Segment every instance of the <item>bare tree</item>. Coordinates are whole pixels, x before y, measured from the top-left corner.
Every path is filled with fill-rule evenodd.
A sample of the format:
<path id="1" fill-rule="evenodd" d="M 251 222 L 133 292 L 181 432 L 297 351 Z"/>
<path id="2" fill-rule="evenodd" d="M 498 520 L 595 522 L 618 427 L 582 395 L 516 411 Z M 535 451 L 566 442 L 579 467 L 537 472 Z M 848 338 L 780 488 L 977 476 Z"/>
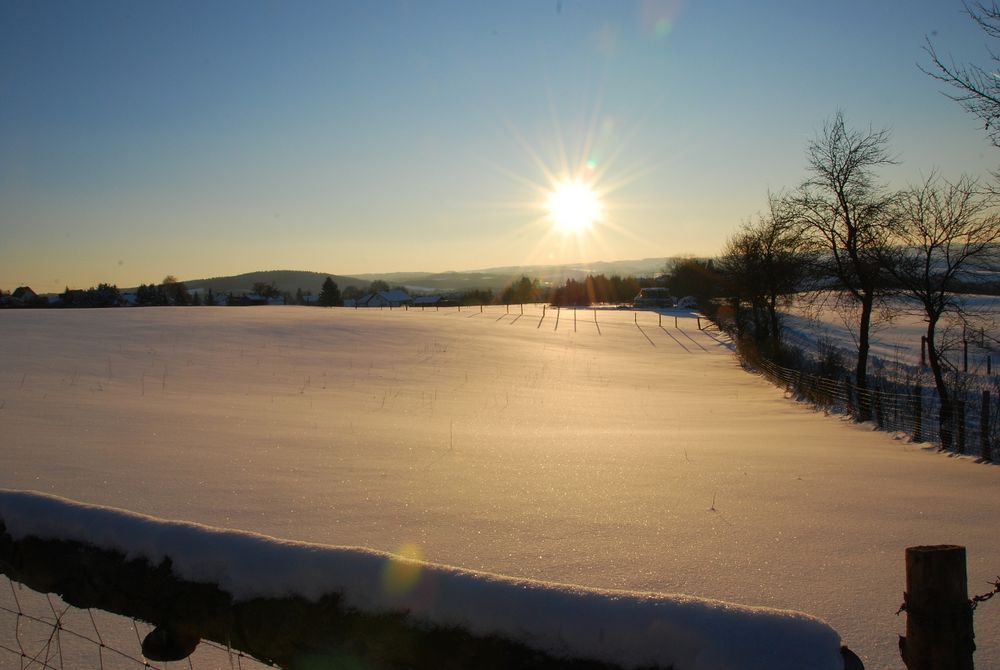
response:
<path id="1" fill-rule="evenodd" d="M 1000 56 L 988 49 L 992 66 L 986 69 L 974 64 L 961 64 L 940 55 L 929 38 L 925 48 L 931 59 L 933 67 L 929 69 L 919 66 L 921 70 L 930 76 L 951 86 L 957 92 L 945 95 L 957 102 L 966 110 L 982 120 L 990 142 L 1000 148 L 1000 81 L 995 74 L 1000 61 Z M 977 2 L 971 5 L 963 3 L 966 12 L 989 38 L 1000 38 L 1000 7 L 994 2 L 987 4 Z"/>
<path id="2" fill-rule="evenodd" d="M 927 323 L 926 333 L 928 360 L 940 401 L 940 435 L 943 448 L 951 448 L 953 401 L 945 380 L 945 368 L 950 366 L 945 356 L 950 344 L 938 338 L 942 317 L 949 311 L 965 318 L 961 296 L 956 293 L 957 284 L 973 271 L 997 269 L 997 246 L 1000 242 L 1000 219 L 995 210 L 996 198 L 981 188 L 976 180 L 966 177 L 951 183 L 932 173 L 923 183 L 904 192 L 899 202 L 899 213 L 892 228 L 895 245 L 887 250 L 886 267 L 906 293 L 919 303 Z"/>
<path id="3" fill-rule="evenodd" d="M 787 199 L 769 193 L 768 198 L 769 207 L 767 212 L 743 224 L 740 230 L 728 239 L 720 262 L 736 312 L 737 324 L 740 331 L 742 303 L 749 302 L 754 330 L 759 344 L 767 337 L 776 350 L 781 344 L 781 326 L 778 309 L 781 299 L 798 290 L 807 272 L 809 257 L 803 246 L 803 228 L 796 223 L 793 209 Z"/>
<path id="4" fill-rule="evenodd" d="M 886 224 L 892 213 L 895 196 L 876 181 L 875 168 L 894 163 L 887 150 L 889 135 L 887 130 L 856 131 L 847 127 L 842 114 L 839 110 L 807 148 L 808 169 L 811 175 L 801 186 L 793 201 L 796 217 L 820 251 L 818 263 L 820 272 L 834 282 L 834 287 L 859 305 L 855 383 L 862 391 L 868 388 L 867 375 L 872 317 L 876 304 L 888 291 L 889 283 L 882 267 L 880 249 L 887 245 Z M 862 421 L 868 417 L 869 408 L 863 392 L 860 404 Z"/>

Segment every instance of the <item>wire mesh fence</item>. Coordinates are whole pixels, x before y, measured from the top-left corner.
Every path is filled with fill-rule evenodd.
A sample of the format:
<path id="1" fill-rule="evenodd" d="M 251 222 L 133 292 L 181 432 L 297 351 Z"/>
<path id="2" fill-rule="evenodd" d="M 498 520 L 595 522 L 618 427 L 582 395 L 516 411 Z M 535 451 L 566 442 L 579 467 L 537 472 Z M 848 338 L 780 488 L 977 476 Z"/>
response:
<path id="1" fill-rule="evenodd" d="M 55 670 L 90 668 L 101 670 L 132 670 L 136 668 L 171 670 L 208 670 L 224 668 L 232 670 L 258 670 L 271 667 L 242 652 L 208 640 L 202 640 L 194 654 L 182 661 L 159 663 L 151 662 L 142 656 L 142 640 L 154 628 L 148 623 L 96 609 L 74 607 L 57 596 L 37 592 L 0 574 L 0 668 Z"/>
<path id="2" fill-rule="evenodd" d="M 850 415 L 857 420 L 868 420 L 881 430 L 908 434 L 914 441 L 932 443 L 958 453 L 976 455 L 992 461 L 1000 448 L 1000 406 L 996 381 L 989 387 L 990 380 L 971 384 L 969 379 L 962 379 L 952 392 L 950 411 L 944 411 L 936 389 L 919 381 L 899 380 L 879 376 L 872 378 L 868 388 L 862 389 L 848 379 L 821 375 L 782 366 L 761 357 L 749 362 L 744 357 L 744 363 L 797 397 L 834 412 Z"/>

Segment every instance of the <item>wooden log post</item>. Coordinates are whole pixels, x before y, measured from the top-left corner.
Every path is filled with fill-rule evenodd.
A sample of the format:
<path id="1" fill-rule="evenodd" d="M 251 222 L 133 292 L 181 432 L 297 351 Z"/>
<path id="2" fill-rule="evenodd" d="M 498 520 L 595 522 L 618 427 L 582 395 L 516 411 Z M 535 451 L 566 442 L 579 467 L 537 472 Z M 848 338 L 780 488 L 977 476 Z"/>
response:
<path id="1" fill-rule="evenodd" d="M 903 608 L 907 615 L 906 636 L 900 638 L 899 645 L 902 658 L 907 670 L 973 670 L 974 635 L 972 606 L 968 597 L 965 547 L 952 545 L 910 547 L 906 549 L 906 589 Z"/>

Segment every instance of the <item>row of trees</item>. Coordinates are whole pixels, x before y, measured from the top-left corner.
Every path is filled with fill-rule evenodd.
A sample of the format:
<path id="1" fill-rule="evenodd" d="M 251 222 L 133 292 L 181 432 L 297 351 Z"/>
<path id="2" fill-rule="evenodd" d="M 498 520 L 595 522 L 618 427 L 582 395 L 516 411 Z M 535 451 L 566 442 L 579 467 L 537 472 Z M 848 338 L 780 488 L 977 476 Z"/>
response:
<path id="1" fill-rule="evenodd" d="M 979 272 L 1000 270 L 1000 220 L 997 187 L 963 175 L 950 180 L 933 171 L 923 182 L 895 191 L 878 180 L 878 169 L 893 163 L 887 130 L 852 130 L 839 111 L 807 147 L 807 179 L 787 192 L 769 195 L 765 212 L 744 223 L 728 241 L 716 267 L 692 261 L 689 268 L 702 272 L 700 293 L 717 298 L 725 295 L 739 338 L 771 353 L 780 353 L 782 346 L 778 309 L 781 299 L 803 289 L 836 295 L 855 310 L 857 353 L 854 369 L 855 385 L 867 390 L 871 325 L 891 297 L 903 295 L 920 309 L 926 322 L 926 353 L 939 399 L 942 446 L 950 447 L 953 399 L 945 377 L 950 367 L 945 354 L 953 344 L 938 331 L 945 315 L 952 312 L 962 322 L 969 317 L 960 295 L 972 287 L 983 288 L 984 280 L 969 281 Z M 1000 148 L 1000 82 L 995 75 L 1000 56 L 990 50 L 990 67 L 957 63 L 941 55 L 929 39 L 925 47 L 931 62 L 923 71 L 952 88 L 949 96 L 982 122 L 990 142 Z M 990 40 L 1000 39 L 1000 9 L 995 2 L 965 4 L 966 12 Z M 992 292 L 1000 290 L 993 280 Z"/>
<path id="2" fill-rule="evenodd" d="M 890 307 L 889 298 L 904 295 L 920 307 L 925 318 L 928 361 L 940 400 L 941 427 L 950 426 L 953 409 L 945 374 L 948 363 L 944 355 L 949 344 L 939 339 L 938 327 L 947 312 L 966 317 L 960 293 L 964 279 L 982 269 L 997 268 L 1000 237 L 997 193 L 977 180 L 964 176 L 951 181 L 934 172 L 922 182 L 901 190 L 890 190 L 877 179 L 877 169 L 893 162 L 888 151 L 888 131 L 850 129 L 839 111 L 807 148 L 807 178 L 793 190 L 777 195 L 769 194 L 767 211 L 743 224 L 727 242 L 719 263 L 719 282 L 733 312 L 737 333 L 773 353 L 781 349 L 780 300 L 805 287 L 817 295 L 829 290 L 856 309 L 857 356 L 854 373 L 856 387 L 867 390 L 871 328 L 878 309 Z M 943 427 L 942 443 L 950 447 L 950 436 Z"/>

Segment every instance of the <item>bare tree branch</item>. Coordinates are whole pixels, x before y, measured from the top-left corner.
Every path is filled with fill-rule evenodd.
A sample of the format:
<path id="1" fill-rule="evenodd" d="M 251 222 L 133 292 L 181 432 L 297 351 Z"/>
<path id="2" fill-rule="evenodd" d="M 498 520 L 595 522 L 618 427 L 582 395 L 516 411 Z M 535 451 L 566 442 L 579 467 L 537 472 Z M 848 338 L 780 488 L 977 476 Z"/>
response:
<path id="1" fill-rule="evenodd" d="M 987 70 L 978 65 L 957 63 L 949 56 L 943 57 L 928 37 L 924 49 L 929 55 L 932 67 L 928 69 L 918 64 L 923 72 L 953 88 L 957 92 L 944 94 L 958 103 L 968 112 L 981 119 L 990 141 L 994 146 L 1000 147 L 1000 79 L 996 67 L 1000 62 L 1000 58 L 987 47 L 990 60 L 994 66 Z M 987 4 L 979 2 L 971 5 L 965 4 L 965 11 L 989 38 L 1000 39 L 1000 7 L 994 2 Z"/>

